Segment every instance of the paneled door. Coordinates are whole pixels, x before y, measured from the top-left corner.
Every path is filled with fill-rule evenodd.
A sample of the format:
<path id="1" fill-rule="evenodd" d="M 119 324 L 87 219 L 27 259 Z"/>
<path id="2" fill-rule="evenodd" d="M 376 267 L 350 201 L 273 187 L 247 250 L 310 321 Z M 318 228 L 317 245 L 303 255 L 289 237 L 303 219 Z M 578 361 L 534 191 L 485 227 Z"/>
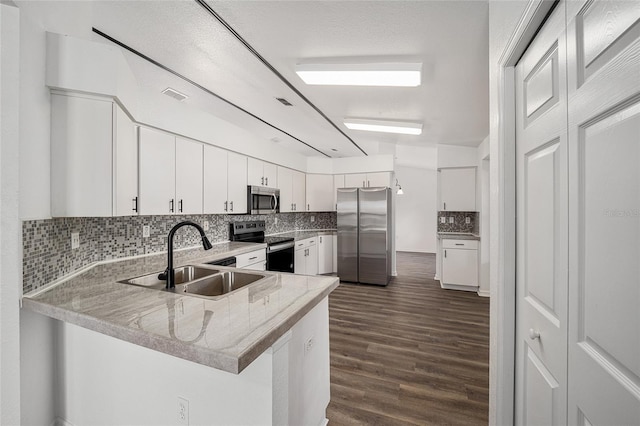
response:
<path id="1" fill-rule="evenodd" d="M 568 298 L 567 253 L 568 248 L 567 103 L 565 20 L 565 2 L 560 2 L 550 16 L 516 66 L 516 165 L 517 187 L 516 322 L 516 425 L 567 425 L 567 336 Z"/>
<path id="2" fill-rule="evenodd" d="M 569 378 L 568 425 L 640 425 L 640 1 L 573 1 L 567 3 L 568 76 L 569 206 L 570 221 L 569 236 Z"/>

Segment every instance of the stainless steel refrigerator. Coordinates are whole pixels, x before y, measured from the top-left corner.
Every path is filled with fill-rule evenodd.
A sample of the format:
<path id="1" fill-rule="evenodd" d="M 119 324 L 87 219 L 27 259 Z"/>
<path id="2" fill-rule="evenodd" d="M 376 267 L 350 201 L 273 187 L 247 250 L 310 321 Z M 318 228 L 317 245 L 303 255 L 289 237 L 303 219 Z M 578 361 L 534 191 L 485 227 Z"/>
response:
<path id="1" fill-rule="evenodd" d="M 391 275 L 391 192 L 389 188 L 381 187 L 374 188 L 339 188 L 337 193 L 338 275 L 341 281 L 380 285 L 387 285 Z"/>

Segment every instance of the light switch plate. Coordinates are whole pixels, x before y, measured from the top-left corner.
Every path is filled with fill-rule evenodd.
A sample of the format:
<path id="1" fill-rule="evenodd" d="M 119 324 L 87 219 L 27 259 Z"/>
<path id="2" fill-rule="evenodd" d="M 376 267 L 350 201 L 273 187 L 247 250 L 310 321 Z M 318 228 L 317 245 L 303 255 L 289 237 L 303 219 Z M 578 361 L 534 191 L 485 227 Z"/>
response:
<path id="1" fill-rule="evenodd" d="M 449 217 L 449 223 L 452 224 L 454 223 L 454 217 Z"/>
<path id="2" fill-rule="evenodd" d="M 79 248 L 80 245 L 79 234 L 78 232 L 73 232 L 75 233 L 71 233 L 71 247 L 72 249 L 76 249 Z"/>
<path id="3" fill-rule="evenodd" d="M 446 217 L 440 217 L 440 223 L 445 224 L 446 222 Z"/>

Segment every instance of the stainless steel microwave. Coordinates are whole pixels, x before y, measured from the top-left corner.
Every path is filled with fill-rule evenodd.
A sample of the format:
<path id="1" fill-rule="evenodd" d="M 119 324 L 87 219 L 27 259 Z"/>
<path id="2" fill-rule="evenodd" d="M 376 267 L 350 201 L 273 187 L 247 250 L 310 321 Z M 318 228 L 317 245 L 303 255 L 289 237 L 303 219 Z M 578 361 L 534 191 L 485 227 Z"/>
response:
<path id="1" fill-rule="evenodd" d="M 279 204 L 280 190 L 276 188 L 272 188 L 259 186 L 248 186 L 248 201 L 247 203 L 249 214 L 262 214 L 279 213 Z"/>

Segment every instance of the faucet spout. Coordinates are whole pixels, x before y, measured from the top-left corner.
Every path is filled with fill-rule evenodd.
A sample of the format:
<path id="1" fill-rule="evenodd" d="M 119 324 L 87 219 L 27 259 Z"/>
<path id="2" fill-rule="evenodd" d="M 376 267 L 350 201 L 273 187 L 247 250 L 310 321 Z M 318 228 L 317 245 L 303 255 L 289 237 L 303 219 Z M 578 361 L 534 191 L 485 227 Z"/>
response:
<path id="1" fill-rule="evenodd" d="M 159 274 L 158 278 L 167 282 L 166 287 L 168 289 L 175 288 L 175 271 L 173 265 L 173 242 L 176 231 L 183 226 L 193 226 L 198 230 L 202 239 L 203 249 L 208 250 L 212 248 L 212 244 L 208 239 L 202 227 L 198 224 L 192 221 L 184 221 L 175 225 L 170 231 L 168 235 L 168 255 L 167 268 L 163 274 Z"/>

